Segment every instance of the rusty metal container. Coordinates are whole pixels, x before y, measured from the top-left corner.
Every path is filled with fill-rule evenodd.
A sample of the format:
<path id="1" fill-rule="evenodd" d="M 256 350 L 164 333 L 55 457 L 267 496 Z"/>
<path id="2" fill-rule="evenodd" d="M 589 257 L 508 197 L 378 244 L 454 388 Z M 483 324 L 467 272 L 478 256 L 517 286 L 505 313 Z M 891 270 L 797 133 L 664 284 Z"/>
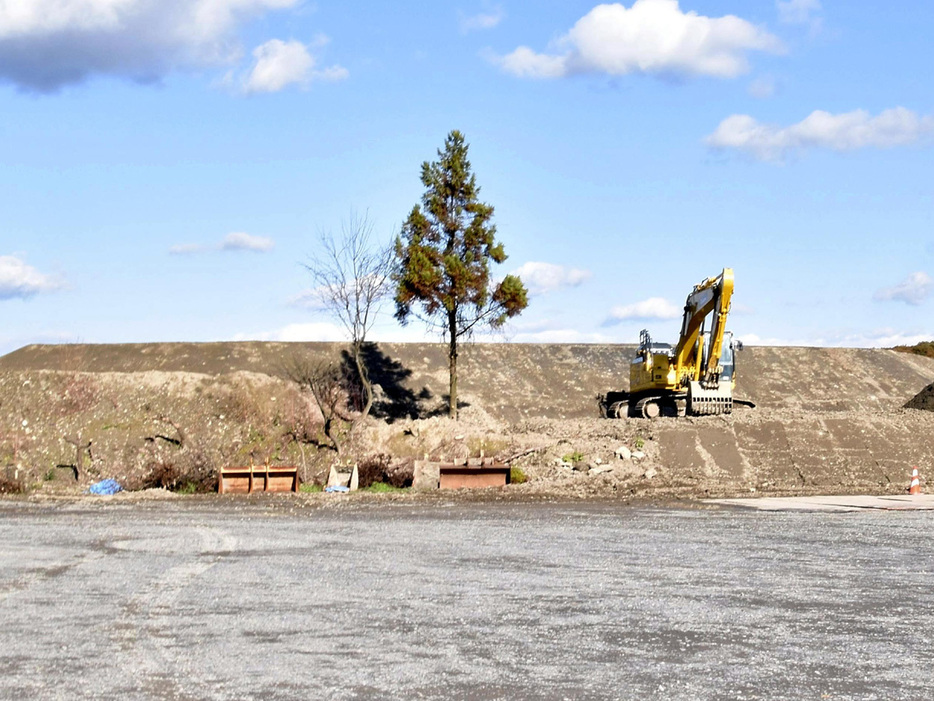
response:
<path id="1" fill-rule="evenodd" d="M 510 480 L 510 470 L 509 466 L 491 461 L 480 460 L 476 462 L 470 461 L 466 464 L 440 464 L 439 469 L 439 488 L 446 489 L 501 487 L 506 486 Z"/>
<path id="2" fill-rule="evenodd" d="M 298 492 L 298 468 L 294 466 L 272 466 L 268 465 L 258 466 L 251 466 L 242 467 L 231 467 L 221 468 L 218 475 L 218 493 L 251 493 L 255 491 L 270 492 Z"/>

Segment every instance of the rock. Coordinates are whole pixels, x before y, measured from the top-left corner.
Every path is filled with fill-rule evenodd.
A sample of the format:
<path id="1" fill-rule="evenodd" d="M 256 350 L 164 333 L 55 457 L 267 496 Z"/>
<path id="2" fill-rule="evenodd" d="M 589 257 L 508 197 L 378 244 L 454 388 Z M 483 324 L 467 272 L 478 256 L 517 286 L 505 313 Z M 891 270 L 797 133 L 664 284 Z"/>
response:
<path id="1" fill-rule="evenodd" d="M 591 463 L 583 461 L 580 461 L 574 464 L 574 471 L 587 472 L 594 468 L 596 466 Z"/>
<path id="2" fill-rule="evenodd" d="M 658 473 L 656 469 L 650 467 L 650 468 L 647 469 L 643 475 L 646 479 L 651 479 L 657 475 Z"/>
<path id="3" fill-rule="evenodd" d="M 413 490 L 429 490 L 438 489 L 440 485 L 440 467 L 438 463 L 432 463 L 426 460 L 422 461 L 416 460 L 414 463 L 414 469 Z"/>
<path id="4" fill-rule="evenodd" d="M 595 474 L 603 474 L 612 471 L 613 468 L 607 465 L 600 465 L 600 466 L 590 471 Z"/>
<path id="5" fill-rule="evenodd" d="M 601 465 L 603 462 L 601 458 L 598 457 L 594 459 L 593 462 L 596 465 Z"/>
<path id="6" fill-rule="evenodd" d="M 628 460 L 632 458 L 632 454 L 629 448 L 625 446 L 619 446 L 615 451 L 616 457 L 623 460 Z"/>
<path id="7" fill-rule="evenodd" d="M 637 451 L 639 450 L 632 452 L 631 457 L 636 460 L 640 460 L 644 458 L 645 458 L 645 453 L 642 451 Z"/>

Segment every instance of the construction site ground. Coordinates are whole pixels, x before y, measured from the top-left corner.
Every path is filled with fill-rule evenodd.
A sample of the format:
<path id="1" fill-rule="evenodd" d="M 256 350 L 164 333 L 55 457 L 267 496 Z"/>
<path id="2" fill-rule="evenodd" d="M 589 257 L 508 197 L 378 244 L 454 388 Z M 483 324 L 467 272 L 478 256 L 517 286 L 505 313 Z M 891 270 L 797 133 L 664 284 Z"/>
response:
<path id="1" fill-rule="evenodd" d="M 0 501 L 0 697 L 49 700 L 404 699 L 926 699 L 934 685 L 934 594 L 930 586 L 930 563 L 934 561 L 934 521 L 927 512 L 758 512 L 736 508 L 631 506 L 605 501 L 506 504 L 457 502 L 364 504 L 344 501 L 329 509 L 281 494 L 256 500 L 202 496 L 141 500 Z"/>

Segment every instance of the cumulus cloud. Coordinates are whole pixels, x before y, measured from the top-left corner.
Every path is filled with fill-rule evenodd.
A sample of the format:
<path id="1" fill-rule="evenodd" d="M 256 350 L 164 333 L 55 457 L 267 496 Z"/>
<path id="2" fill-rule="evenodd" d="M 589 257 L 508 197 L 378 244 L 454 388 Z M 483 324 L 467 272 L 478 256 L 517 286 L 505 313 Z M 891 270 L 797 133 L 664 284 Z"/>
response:
<path id="1" fill-rule="evenodd" d="M 532 261 L 524 264 L 511 273 L 523 281 L 531 294 L 536 295 L 542 294 L 565 287 L 577 287 L 591 277 L 591 272 L 587 270 L 572 268 L 550 263 Z"/>
<path id="2" fill-rule="evenodd" d="M 934 115 L 922 116 L 904 107 L 895 107 L 872 117 L 865 109 L 835 115 L 818 109 L 800 122 L 787 127 L 760 123 L 750 115 L 733 115 L 723 120 L 714 132 L 706 138 L 707 145 L 713 149 L 738 151 L 761 161 L 780 162 L 791 153 L 813 148 L 823 148 L 841 152 L 873 147 L 884 148 L 914 144 L 924 139 L 934 131 Z"/>
<path id="3" fill-rule="evenodd" d="M 619 3 L 598 5 L 576 23 L 569 32 L 558 40 L 553 53 L 539 53 L 524 45 L 505 56 L 496 59 L 504 70 L 520 77 L 541 78 L 556 78 L 580 73 L 595 72 L 612 75 L 641 74 L 698 75 L 731 78 L 749 71 L 747 54 L 753 51 L 780 52 L 784 49 L 776 37 L 747 21 L 732 15 L 713 18 L 681 10 L 677 0 L 636 0 L 630 9 Z"/>
<path id="4" fill-rule="evenodd" d="M 28 91 L 52 92 L 66 85 L 80 82 L 94 75 L 106 75 L 150 83 L 175 69 L 194 69 L 229 64 L 239 60 L 242 52 L 236 37 L 238 28 L 247 21 L 268 12 L 296 6 L 301 0 L 0 0 L 0 77 Z"/>
<path id="5" fill-rule="evenodd" d="M 272 39 L 253 50 L 254 64 L 243 82 L 244 91 L 248 93 L 264 93 L 277 92 L 291 85 L 307 86 L 313 81 L 331 82 L 342 80 L 348 77 L 349 73 L 345 68 L 336 65 L 320 69 L 316 68 L 316 60 L 309 51 L 309 46 L 295 40 L 286 42 L 278 39 Z"/>
<path id="6" fill-rule="evenodd" d="M 460 22 L 460 28 L 463 33 L 479 30 L 486 30 L 494 28 L 499 25 L 506 15 L 502 7 L 498 6 L 489 11 L 470 16 L 461 15 Z"/>
<path id="7" fill-rule="evenodd" d="M 663 298 L 653 297 L 633 304 L 614 307 L 610 312 L 608 319 L 604 322 L 604 326 L 614 325 L 624 321 L 637 320 L 665 320 L 677 318 L 682 315 L 682 309 Z"/>
<path id="8" fill-rule="evenodd" d="M 273 238 L 252 235 L 244 232 L 232 232 L 225 236 L 219 243 L 212 245 L 193 243 L 187 243 L 174 245 L 169 248 L 170 255 L 190 255 L 214 251 L 241 251 L 268 252 L 274 248 L 275 244 Z"/>
<path id="9" fill-rule="evenodd" d="M 878 290 L 873 297 L 878 301 L 900 301 L 915 306 L 919 305 L 929 297 L 934 289 L 934 279 L 924 272 L 912 272 L 904 281 L 896 285 Z"/>
<path id="10" fill-rule="evenodd" d="M 64 281 L 54 276 L 42 273 L 26 263 L 21 258 L 10 255 L 1 255 L 0 260 L 0 300 L 16 298 L 24 299 L 42 293 L 55 291 L 64 288 Z"/>

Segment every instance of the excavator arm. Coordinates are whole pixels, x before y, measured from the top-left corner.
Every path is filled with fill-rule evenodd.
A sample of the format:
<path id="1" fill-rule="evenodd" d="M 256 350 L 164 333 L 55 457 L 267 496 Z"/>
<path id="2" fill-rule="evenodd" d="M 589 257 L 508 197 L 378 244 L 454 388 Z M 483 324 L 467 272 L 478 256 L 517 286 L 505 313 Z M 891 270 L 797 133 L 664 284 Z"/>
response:
<path id="1" fill-rule="evenodd" d="M 700 381 L 703 387 L 712 387 L 718 385 L 727 317 L 729 313 L 734 283 L 734 277 L 732 268 L 724 268 L 719 276 L 709 278 L 694 287 L 686 301 L 680 338 L 673 354 L 673 363 L 677 369 L 681 381 L 685 384 L 691 381 Z M 713 312 L 710 334 L 703 334 L 704 321 Z"/>

